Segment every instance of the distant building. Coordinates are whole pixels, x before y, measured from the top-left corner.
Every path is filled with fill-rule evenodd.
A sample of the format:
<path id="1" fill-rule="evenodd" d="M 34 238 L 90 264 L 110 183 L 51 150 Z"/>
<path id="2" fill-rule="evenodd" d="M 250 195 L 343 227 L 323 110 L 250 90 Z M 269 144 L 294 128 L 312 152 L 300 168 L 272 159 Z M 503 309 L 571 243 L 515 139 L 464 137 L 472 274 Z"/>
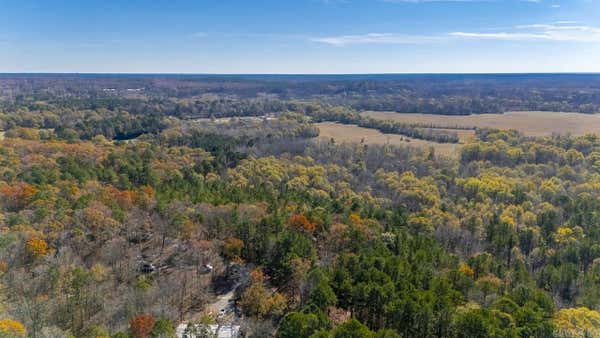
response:
<path id="1" fill-rule="evenodd" d="M 182 323 L 177 327 L 176 332 L 176 336 L 179 338 L 197 338 L 209 336 L 213 336 L 219 338 L 235 338 L 239 337 L 240 325 L 219 325 L 213 324 L 209 325 L 185 323 Z"/>

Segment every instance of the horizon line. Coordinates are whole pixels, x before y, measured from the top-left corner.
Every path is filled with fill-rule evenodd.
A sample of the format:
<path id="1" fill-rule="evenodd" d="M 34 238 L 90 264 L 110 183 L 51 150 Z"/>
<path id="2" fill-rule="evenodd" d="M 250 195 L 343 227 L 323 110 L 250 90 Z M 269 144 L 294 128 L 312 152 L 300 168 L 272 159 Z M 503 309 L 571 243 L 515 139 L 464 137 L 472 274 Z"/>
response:
<path id="1" fill-rule="evenodd" d="M 591 72 L 401 72 L 351 73 L 281 73 L 277 72 L 269 73 L 214 73 L 172 72 L 0 72 L 0 76 L 9 75 L 178 75 L 201 76 L 351 76 L 362 75 L 366 76 L 371 75 L 600 75 L 600 71 L 593 71 Z"/>

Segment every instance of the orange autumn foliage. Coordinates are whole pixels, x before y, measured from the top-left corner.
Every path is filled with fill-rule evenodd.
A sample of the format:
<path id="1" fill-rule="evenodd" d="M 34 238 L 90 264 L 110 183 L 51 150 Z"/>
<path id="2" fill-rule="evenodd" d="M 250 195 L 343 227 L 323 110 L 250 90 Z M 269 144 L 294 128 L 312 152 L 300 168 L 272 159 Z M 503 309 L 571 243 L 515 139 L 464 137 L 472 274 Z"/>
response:
<path id="1" fill-rule="evenodd" d="M 150 337 L 150 335 L 154 327 L 155 321 L 154 317 L 150 315 L 139 315 L 132 318 L 129 323 L 130 327 L 130 331 L 133 338 L 146 338 Z"/>
<path id="2" fill-rule="evenodd" d="M 33 186 L 29 184 L 25 183 L 18 183 L 13 185 L 4 185 L 0 186 L 0 195 L 2 195 L 2 199 L 7 208 L 12 210 L 16 210 L 21 208 L 30 201 L 32 197 L 36 194 L 38 190 Z"/>
<path id="3" fill-rule="evenodd" d="M 292 215 L 288 220 L 288 225 L 294 228 L 305 231 L 310 232 L 314 232 L 316 228 L 316 225 L 309 220 L 303 215 L 295 214 L 297 215 Z"/>
<path id="4" fill-rule="evenodd" d="M 32 238 L 26 242 L 26 249 L 29 254 L 35 258 L 44 256 L 49 253 L 50 250 L 48 244 L 42 239 L 36 238 Z"/>
<path id="5" fill-rule="evenodd" d="M 137 192 L 136 197 L 136 203 L 145 208 L 149 207 L 155 199 L 155 191 L 152 187 L 148 186 L 144 186 Z"/>
<path id="6" fill-rule="evenodd" d="M 350 221 L 354 224 L 359 224 L 363 222 L 363 221 L 359 214 L 353 213 L 349 216 Z"/>
<path id="7" fill-rule="evenodd" d="M 264 273 L 261 269 L 255 269 L 251 271 L 250 276 L 252 282 L 255 283 L 261 283 L 263 282 L 265 278 Z"/>
<path id="8" fill-rule="evenodd" d="M 136 194 L 134 191 L 126 190 L 120 190 L 114 187 L 110 186 L 105 189 L 109 199 L 118 203 L 123 209 L 128 209 L 132 208 L 136 199 Z"/>

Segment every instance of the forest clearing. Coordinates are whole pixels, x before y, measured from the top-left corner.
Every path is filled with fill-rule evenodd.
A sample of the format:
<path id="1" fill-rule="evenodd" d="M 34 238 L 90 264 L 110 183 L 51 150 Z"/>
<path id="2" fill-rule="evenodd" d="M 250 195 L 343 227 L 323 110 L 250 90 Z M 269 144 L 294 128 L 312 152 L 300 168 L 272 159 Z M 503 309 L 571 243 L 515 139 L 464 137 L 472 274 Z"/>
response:
<path id="1" fill-rule="evenodd" d="M 408 137 L 396 134 L 385 134 L 375 129 L 365 128 L 354 125 L 347 125 L 334 122 L 322 122 L 316 124 L 320 131 L 319 137 L 323 139 L 332 139 L 340 143 L 359 143 L 383 145 L 387 144 L 397 146 L 411 146 L 426 149 L 434 147 L 437 153 L 447 155 L 457 155 L 458 151 L 461 147 L 461 143 L 440 143 L 432 141 L 422 140 Z M 473 131 L 467 130 L 461 131 L 465 138 L 472 137 Z"/>
<path id="2" fill-rule="evenodd" d="M 504 130 L 514 129 L 528 136 L 549 136 L 555 133 L 563 135 L 569 134 L 579 136 L 589 133 L 600 133 L 600 115 L 592 114 L 557 112 L 528 111 L 514 112 L 509 112 L 502 114 L 454 115 L 438 115 L 430 114 L 366 111 L 361 115 L 380 120 L 390 120 L 405 123 L 420 123 L 453 126 L 485 128 L 492 128 Z"/>

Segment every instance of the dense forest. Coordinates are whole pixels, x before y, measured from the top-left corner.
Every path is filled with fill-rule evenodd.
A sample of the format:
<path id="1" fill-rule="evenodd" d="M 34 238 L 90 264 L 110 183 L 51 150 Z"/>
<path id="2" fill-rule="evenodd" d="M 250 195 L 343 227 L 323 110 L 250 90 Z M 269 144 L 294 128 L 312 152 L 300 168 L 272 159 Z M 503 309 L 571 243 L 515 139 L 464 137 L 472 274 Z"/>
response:
<path id="1" fill-rule="evenodd" d="M 238 325 L 245 337 L 441 337 L 600 337 L 600 135 L 528 137 L 513 131 L 476 130 L 476 139 L 463 146 L 458 157 L 441 156 L 432 149 L 338 143 L 317 138 L 316 121 L 339 121 L 406 135 L 419 125 L 380 125 L 359 116 L 350 94 L 348 105 L 335 102 L 342 96 L 323 89 L 303 88 L 314 79 L 228 79 L 204 80 L 143 77 L 98 79 L 61 77 L 1 78 L 3 98 L 0 108 L 0 232 L 0 337 L 174 337 L 178 324 L 192 322 L 186 329 L 201 337 L 211 337 L 210 325 Z M 575 76 L 567 82 L 550 84 L 536 78 L 521 83 L 523 87 L 584 91 Z M 291 82 L 279 90 L 303 93 L 300 97 L 265 98 L 264 88 L 277 88 L 283 80 Z M 212 313 L 216 300 L 231 292 L 234 313 Z M 402 81 L 419 84 L 424 93 L 436 86 L 410 77 Z M 303 97 L 313 91 L 327 94 L 321 101 Z M 582 104 L 596 107 L 595 94 L 588 94 Z M 490 90 L 508 95 L 506 82 Z M 569 107 L 580 99 L 570 96 L 560 100 Z M 438 90 L 458 80 L 452 77 L 437 85 Z M 351 87 L 360 80 L 351 78 L 339 86 Z M 128 87 L 148 89 L 148 93 L 127 92 Z M 340 79 L 318 79 L 327 87 Z M 117 94 L 101 93 L 103 89 L 116 87 Z M 172 83 L 190 82 L 186 91 Z M 510 101 L 519 102 L 519 90 Z"/>
<path id="2" fill-rule="evenodd" d="M 103 106 L 108 108 L 117 106 L 132 113 L 143 108 L 136 99 L 142 98 L 151 99 L 154 107 L 170 113 L 185 114 L 229 114 L 244 111 L 249 114 L 261 114 L 261 109 L 272 109 L 259 102 L 256 110 L 244 104 L 235 103 L 225 111 L 218 103 L 208 105 L 197 99 L 218 97 L 223 100 L 256 99 L 263 101 L 271 99 L 312 101 L 349 107 L 356 110 L 382 110 L 406 113 L 419 113 L 459 115 L 493 113 L 524 110 L 559 111 L 590 113 L 600 113 L 600 75 L 596 74 L 423 74 L 341 75 L 141 75 L 82 74 L 0 74 L 0 97 L 21 103 L 33 103 L 38 100 L 63 101 L 68 107 Z"/>

